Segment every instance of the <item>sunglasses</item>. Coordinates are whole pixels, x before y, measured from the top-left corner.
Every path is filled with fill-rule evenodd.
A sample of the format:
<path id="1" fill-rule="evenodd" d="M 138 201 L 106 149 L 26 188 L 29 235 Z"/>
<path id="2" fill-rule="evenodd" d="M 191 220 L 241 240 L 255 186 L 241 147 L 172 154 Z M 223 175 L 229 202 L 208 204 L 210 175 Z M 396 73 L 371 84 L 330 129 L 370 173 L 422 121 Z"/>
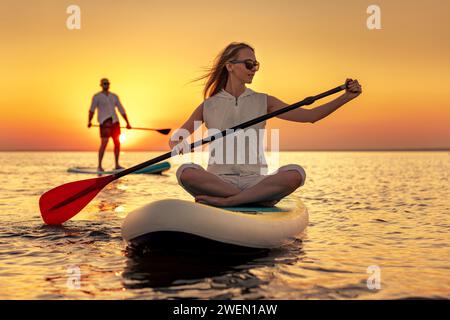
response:
<path id="1" fill-rule="evenodd" d="M 109 85 L 111 84 L 107 82 L 103 82 L 105 83 L 102 83 L 102 85 Z"/>
<path id="2" fill-rule="evenodd" d="M 260 65 L 258 61 L 254 61 L 250 59 L 245 59 L 247 60 L 234 60 L 230 61 L 230 63 L 235 64 L 241 63 L 245 64 L 246 69 L 251 70 L 253 70 L 255 67 L 255 71 L 258 71 Z"/>

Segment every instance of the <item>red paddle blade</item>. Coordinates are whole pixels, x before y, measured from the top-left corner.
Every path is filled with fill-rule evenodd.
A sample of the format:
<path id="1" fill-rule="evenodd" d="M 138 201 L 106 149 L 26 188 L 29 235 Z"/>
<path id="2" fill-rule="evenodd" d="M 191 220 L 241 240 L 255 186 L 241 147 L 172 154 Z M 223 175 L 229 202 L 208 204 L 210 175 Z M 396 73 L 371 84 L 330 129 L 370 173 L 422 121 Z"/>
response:
<path id="1" fill-rule="evenodd" d="M 61 224 L 71 218 L 83 209 L 106 185 L 116 178 L 112 175 L 103 177 L 95 178 L 67 183 L 52 189 L 46 192 L 40 197 L 39 204 L 42 218 L 46 224 Z"/>

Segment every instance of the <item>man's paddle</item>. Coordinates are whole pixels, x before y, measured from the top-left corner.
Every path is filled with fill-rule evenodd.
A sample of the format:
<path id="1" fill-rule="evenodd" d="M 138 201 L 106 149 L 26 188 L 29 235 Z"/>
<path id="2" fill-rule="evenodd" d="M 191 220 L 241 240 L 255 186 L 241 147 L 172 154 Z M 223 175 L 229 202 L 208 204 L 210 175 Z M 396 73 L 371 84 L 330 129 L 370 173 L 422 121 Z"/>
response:
<path id="1" fill-rule="evenodd" d="M 170 133 L 171 129 L 168 128 L 164 129 L 157 129 L 147 128 L 137 127 L 133 127 L 130 129 L 139 130 L 144 130 L 151 131 L 155 131 L 164 135 L 166 135 Z M 99 125 L 92 125 L 92 127 L 99 127 Z M 125 127 L 121 127 L 122 129 L 127 128 Z"/>
<path id="2" fill-rule="evenodd" d="M 67 183 L 59 186 L 46 192 L 40 197 L 39 204 L 42 218 L 46 224 L 61 224 L 71 218 L 79 212 L 109 183 L 123 176 L 167 159 L 173 156 L 172 150 L 155 158 L 129 168 L 114 174 L 106 176 Z M 194 150 L 197 147 L 221 138 L 239 129 L 243 129 L 290 111 L 302 106 L 311 104 L 320 99 L 341 91 L 346 88 L 346 84 L 340 86 L 315 96 L 308 97 L 301 101 L 286 107 L 235 126 L 216 134 L 190 144 L 190 150 Z"/>

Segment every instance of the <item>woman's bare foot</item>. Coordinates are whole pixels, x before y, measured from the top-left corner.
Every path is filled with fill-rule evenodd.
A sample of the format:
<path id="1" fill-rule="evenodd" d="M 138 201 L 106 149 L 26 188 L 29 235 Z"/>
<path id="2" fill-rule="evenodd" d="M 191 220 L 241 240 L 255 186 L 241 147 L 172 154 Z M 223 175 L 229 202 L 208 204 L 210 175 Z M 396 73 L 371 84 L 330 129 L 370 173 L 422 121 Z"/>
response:
<path id="1" fill-rule="evenodd" d="M 272 201 L 267 201 L 254 203 L 255 206 L 272 207 L 276 205 L 279 201 L 280 200 L 270 200 Z"/>
<path id="2" fill-rule="evenodd" d="M 100 166 L 101 167 L 97 167 L 97 171 L 100 172 L 104 172 L 105 170 Z"/>
<path id="3" fill-rule="evenodd" d="M 266 201 L 254 203 L 238 203 L 234 201 L 232 201 L 231 197 L 218 197 L 206 195 L 200 195 L 195 197 L 195 201 L 198 202 L 214 206 L 221 207 L 235 206 L 244 205 L 254 206 L 273 207 L 277 202 L 278 204 L 279 200 Z"/>
<path id="4" fill-rule="evenodd" d="M 119 165 L 118 164 L 115 168 L 115 170 L 118 170 L 125 169 L 125 168 Z"/>
<path id="5" fill-rule="evenodd" d="M 224 197 L 220 197 L 204 195 L 200 195 L 195 197 L 195 201 L 201 203 L 210 205 L 220 207 L 232 206 L 234 204 L 231 204 L 228 198 Z"/>

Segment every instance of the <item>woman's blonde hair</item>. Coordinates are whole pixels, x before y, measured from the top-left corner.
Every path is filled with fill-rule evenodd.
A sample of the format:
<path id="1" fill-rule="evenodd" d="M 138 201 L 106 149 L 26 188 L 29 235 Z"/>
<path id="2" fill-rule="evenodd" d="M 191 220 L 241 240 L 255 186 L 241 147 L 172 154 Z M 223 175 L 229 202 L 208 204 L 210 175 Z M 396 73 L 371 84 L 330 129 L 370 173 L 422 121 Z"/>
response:
<path id="1" fill-rule="evenodd" d="M 224 88 L 225 88 L 228 78 L 228 71 L 225 64 L 234 59 L 238 55 L 239 50 L 247 48 L 253 51 L 255 49 L 246 43 L 232 42 L 224 49 L 218 54 L 213 63 L 212 67 L 207 68 L 207 73 L 194 81 L 202 80 L 206 79 L 205 84 L 203 92 L 204 98 L 206 99 L 216 94 Z"/>

